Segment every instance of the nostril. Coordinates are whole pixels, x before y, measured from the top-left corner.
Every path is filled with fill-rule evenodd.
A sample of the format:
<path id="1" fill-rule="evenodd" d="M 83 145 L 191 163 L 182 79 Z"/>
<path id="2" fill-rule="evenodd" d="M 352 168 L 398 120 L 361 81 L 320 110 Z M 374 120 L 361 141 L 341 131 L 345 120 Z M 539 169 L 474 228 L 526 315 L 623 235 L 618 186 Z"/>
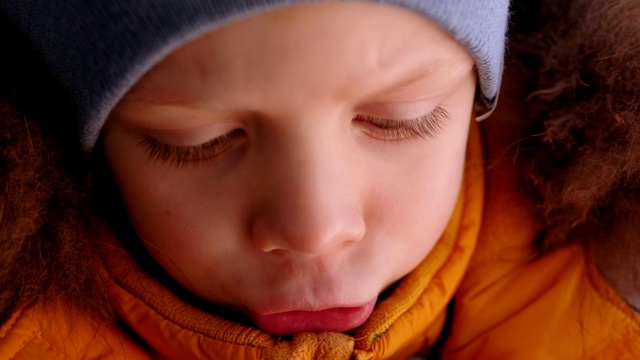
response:
<path id="1" fill-rule="evenodd" d="M 259 250 L 266 253 L 269 252 L 275 252 L 284 248 L 283 246 L 279 245 L 277 239 L 272 237 L 268 237 L 262 234 L 256 234 L 255 231 L 252 236 L 252 240 L 255 247 Z"/>
<path id="2" fill-rule="evenodd" d="M 251 233 L 250 237 L 253 244 L 256 248 L 263 252 L 272 252 L 281 248 L 275 236 L 275 232 L 272 230 L 270 230 L 266 223 L 258 220 L 253 222 L 253 226 L 251 228 Z"/>

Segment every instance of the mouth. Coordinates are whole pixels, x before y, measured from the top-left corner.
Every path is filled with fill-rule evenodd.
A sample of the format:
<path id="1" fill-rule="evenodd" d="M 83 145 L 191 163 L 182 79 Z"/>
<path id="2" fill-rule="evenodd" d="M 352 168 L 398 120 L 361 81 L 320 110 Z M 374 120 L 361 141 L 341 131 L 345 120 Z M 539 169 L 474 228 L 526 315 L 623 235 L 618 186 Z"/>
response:
<path id="1" fill-rule="evenodd" d="M 368 319 L 372 312 L 376 302 L 375 299 L 364 305 L 355 307 L 339 307 L 326 309 L 318 311 L 305 311 L 299 310 L 262 315 L 250 312 L 247 314 L 255 324 L 264 331 L 273 335 L 289 335 L 301 332 L 317 332 L 321 331 L 344 332 L 355 328 L 361 325 Z"/>

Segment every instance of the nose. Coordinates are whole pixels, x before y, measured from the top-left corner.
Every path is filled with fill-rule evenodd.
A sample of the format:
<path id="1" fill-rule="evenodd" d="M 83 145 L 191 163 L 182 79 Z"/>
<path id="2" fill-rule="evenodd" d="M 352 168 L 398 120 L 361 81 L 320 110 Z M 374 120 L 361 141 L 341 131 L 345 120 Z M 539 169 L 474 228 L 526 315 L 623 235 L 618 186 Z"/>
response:
<path id="1" fill-rule="evenodd" d="M 356 243 L 364 237 L 365 229 L 361 199 L 361 177 L 356 166 L 351 166 L 352 158 L 347 155 L 343 146 L 336 146 L 335 141 L 323 141 L 323 136 L 317 133 L 310 136 L 293 135 L 264 152 L 262 169 L 258 175 L 258 182 L 255 188 L 260 189 L 252 221 L 252 241 L 263 252 L 281 251 L 309 255 L 318 255 L 327 254 L 338 248 Z"/>

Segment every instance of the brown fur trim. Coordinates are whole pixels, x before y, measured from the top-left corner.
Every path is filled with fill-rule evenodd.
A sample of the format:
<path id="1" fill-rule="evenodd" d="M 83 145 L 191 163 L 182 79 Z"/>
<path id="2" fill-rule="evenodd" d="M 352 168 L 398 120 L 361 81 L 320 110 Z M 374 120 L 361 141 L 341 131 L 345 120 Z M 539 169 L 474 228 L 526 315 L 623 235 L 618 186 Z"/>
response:
<path id="1" fill-rule="evenodd" d="M 640 256 L 637 237 L 640 225 L 640 197 L 640 2 L 627 0 L 576 0 L 567 2 L 547 0 L 534 12 L 531 2 L 516 3 L 515 10 L 525 9 L 524 16 L 516 17 L 511 49 L 516 62 L 524 63 L 529 70 L 531 91 L 528 111 L 531 115 L 529 133 L 534 135 L 528 138 L 521 154 L 523 175 L 531 185 L 533 197 L 547 226 L 547 232 L 538 245 L 542 254 L 569 243 L 594 243 L 600 250 L 597 256 L 600 268 L 607 278 L 615 277 L 614 285 L 621 292 L 640 294 L 640 283 L 636 279 L 640 271 Z M 609 275 L 608 268 L 625 268 L 626 275 Z"/>
<path id="2" fill-rule="evenodd" d="M 27 302 L 38 299 L 60 299 L 71 305 L 76 305 L 94 314 L 106 315 L 104 290 L 97 274 L 95 251 L 88 227 L 89 218 L 86 212 L 88 201 L 77 178 L 66 172 L 60 157 L 64 155 L 51 143 L 45 141 L 40 125 L 24 115 L 17 112 L 10 101 L 1 101 L 0 106 L 0 311 L 0 322 L 4 321 L 18 307 Z"/>

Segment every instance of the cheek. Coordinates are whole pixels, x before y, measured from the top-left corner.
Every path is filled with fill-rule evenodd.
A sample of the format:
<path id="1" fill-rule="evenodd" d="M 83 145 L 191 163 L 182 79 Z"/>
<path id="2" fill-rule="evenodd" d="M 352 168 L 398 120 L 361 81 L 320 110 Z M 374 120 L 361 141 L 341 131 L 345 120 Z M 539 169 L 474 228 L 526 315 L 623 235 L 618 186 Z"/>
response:
<path id="1" fill-rule="evenodd" d="M 443 132 L 444 136 L 404 154 L 393 161 L 389 161 L 394 170 L 379 173 L 371 185 L 371 202 L 368 207 L 367 220 L 367 228 L 370 234 L 375 234 L 380 239 L 379 256 L 384 257 L 389 267 L 393 269 L 391 282 L 397 280 L 412 270 L 432 249 L 447 225 L 458 198 L 463 174 L 468 126 L 468 122 L 460 121 L 460 125 Z"/>
<path id="2" fill-rule="evenodd" d="M 168 273 L 185 287 L 190 289 L 190 280 L 186 279 L 205 270 L 210 278 L 212 284 L 225 285 L 215 278 L 229 277 L 229 266 L 223 266 L 225 257 L 237 257 L 240 252 L 248 252 L 242 245 L 243 232 L 244 227 L 239 220 L 244 210 L 243 194 L 237 191 L 237 187 L 227 183 L 213 182 L 215 172 L 203 167 L 182 171 L 149 161 L 147 154 L 124 134 L 115 133 L 119 136 L 104 136 L 104 148 L 114 177 L 130 220 L 140 240 L 150 253 Z"/>
<path id="3" fill-rule="evenodd" d="M 238 288 L 251 289 L 254 284 L 242 285 L 243 278 L 237 275 L 258 272 L 257 263 L 252 260 L 256 249 L 249 242 L 242 219 L 242 197 L 232 193 L 234 188 L 224 187 L 225 193 L 209 186 L 203 186 L 196 181 L 190 184 L 183 183 L 195 177 L 186 177 L 179 186 L 173 178 L 156 185 L 138 188 L 121 186 L 123 197 L 127 199 L 135 198 L 139 205 L 127 206 L 128 213 L 137 234 L 151 255 L 167 273 L 184 287 L 200 297 L 216 303 L 233 305 L 240 302 Z M 228 259 L 242 259 L 246 261 L 232 262 Z"/>

